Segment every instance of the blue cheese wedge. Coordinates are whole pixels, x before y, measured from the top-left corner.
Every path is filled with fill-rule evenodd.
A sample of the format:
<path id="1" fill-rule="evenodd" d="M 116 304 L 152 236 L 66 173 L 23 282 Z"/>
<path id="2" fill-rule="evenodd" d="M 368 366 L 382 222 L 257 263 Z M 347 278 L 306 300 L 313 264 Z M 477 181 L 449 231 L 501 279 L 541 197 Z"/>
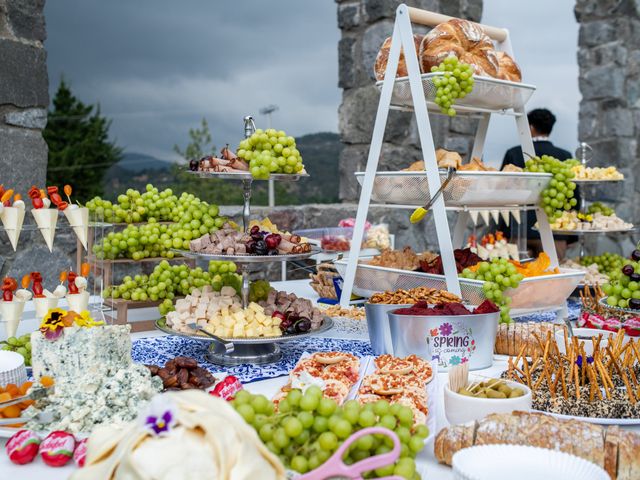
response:
<path id="1" fill-rule="evenodd" d="M 56 382 L 52 393 L 25 411 L 24 416 L 33 416 L 45 411 L 54 417 L 50 423 L 42 423 L 35 419 L 28 423 L 28 428 L 39 430 L 63 430 L 73 433 L 90 433 L 96 425 L 107 423 L 126 423 L 135 419 L 139 411 L 154 395 L 162 390 L 162 380 L 158 377 L 151 377 L 149 370 L 143 365 L 133 363 L 131 359 L 131 341 L 129 335 L 130 326 L 106 326 L 90 328 L 72 327 L 66 328 L 63 335 L 55 341 L 46 341 L 40 332 L 32 333 L 32 354 L 35 378 L 45 375 L 53 377 Z"/>

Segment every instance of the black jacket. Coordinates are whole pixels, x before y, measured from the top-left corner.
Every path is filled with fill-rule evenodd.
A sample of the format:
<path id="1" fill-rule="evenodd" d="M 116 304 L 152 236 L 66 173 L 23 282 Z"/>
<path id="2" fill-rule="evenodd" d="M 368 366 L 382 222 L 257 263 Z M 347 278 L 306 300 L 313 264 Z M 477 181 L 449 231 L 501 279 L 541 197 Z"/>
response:
<path id="1" fill-rule="evenodd" d="M 563 161 L 573 157 L 570 152 L 555 146 L 548 140 L 534 141 L 534 150 L 537 156 L 548 155 Z M 506 151 L 502 164 L 501 169 L 510 163 L 521 168 L 525 168 L 524 159 L 521 146 L 516 146 Z M 527 214 L 527 238 L 539 238 L 538 232 L 532 229 L 536 221 L 534 211 L 529 211 Z M 577 241 L 577 237 L 573 236 L 554 236 L 558 240 L 566 240 L 570 243 Z M 510 236 L 510 232 L 508 228 L 504 228 L 506 234 Z M 576 197 L 579 206 L 580 200 L 576 190 Z"/>
<path id="2" fill-rule="evenodd" d="M 546 140 L 532 142 L 534 143 L 534 150 L 537 156 L 548 155 L 556 158 L 560 160 L 565 160 L 573 157 L 568 151 L 554 146 L 550 141 Z M 502 164 L 501 169 L 508 164 L 512 164 L 524 169 L 524 158 L 521 146 L 517 146 L 509 149 L 505 154 Z"/>

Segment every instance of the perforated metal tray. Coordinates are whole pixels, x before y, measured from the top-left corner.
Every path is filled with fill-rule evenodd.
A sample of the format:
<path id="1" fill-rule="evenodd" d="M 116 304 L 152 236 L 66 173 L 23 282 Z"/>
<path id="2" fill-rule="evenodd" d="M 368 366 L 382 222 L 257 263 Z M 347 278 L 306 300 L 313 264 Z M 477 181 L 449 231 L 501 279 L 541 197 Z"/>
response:
<path id="1" fill-rule="evenodd" d="M 443 195 L 447 206 L 472 207 L 499 207 L 538 204 L 541 191 L 545 189 L 552 177 L 549 173 L 461 171 L 457 173 L 444 190 Z M 427 203 L 430 197 L 426 173 L 413 171 L 396 171 L 392 172 L 377 172 L 373 188 L 372 201 L 380 203 L 421 206 Z M 361 186 L 364 180 L 365 172 L 355 172 L 356 177 Z M 440 174 L 442 183 L 447 173 L 441 169 Z"/>
<path id="2" fill-rule="evenodd" d="M 462 99 L 457 99 L 454 106 L 482 109 L 497 111 L 523 107 L 537 88 L 533 85 L 496 79 L 488 77 L 474 76 L 474 86 L 472 92 Z M 391 105 L 397 107 L 412 108 L 413 104 L 408 77 L 396 78 L 392 96 Z M 427 101 L 431 102 L 435 100 L 437 87 L 432 83 L 434 78 L 443 76 L 444 72 L 437 72 L 420 75 L 425 96 Z M 383 80 L 375 84 L 382 89 Z"/>
<path id="3" fill-rule="evenodd" d="M 561 273 L 552 275 L 524 278 L 516 289 L 507 290 L 504 294 L 512 298 L 511 310 L 526 309 L 548 309 L 561 306 L 584 277 L 585 273 L 579 270 L 567 269 L 560 269 Z M 423 286 L 446 290 L 446 281 L 443 275 L 432 274 L 367 265 L 367 259 L 363 259 L 358 267 L 352 293 L 360 296 L 369 297 L 374 293 L 388 290 L 407 289 Z M 485 299 L 482 289 L 483 281 L 460 278 L 461 291 L 463 300 L 469 303 L 477 305 Z M 335 261 L 336 270 L 344 277 L 346 273 L 347 260 Z"/>

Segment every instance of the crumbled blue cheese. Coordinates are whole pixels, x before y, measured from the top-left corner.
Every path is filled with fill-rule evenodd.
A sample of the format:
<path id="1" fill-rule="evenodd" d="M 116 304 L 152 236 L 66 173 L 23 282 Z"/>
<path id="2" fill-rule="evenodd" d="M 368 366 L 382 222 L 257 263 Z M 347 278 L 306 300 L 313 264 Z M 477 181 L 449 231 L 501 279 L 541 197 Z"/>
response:
<path id="1" fill-rule="evenodd" d="M 151 377 L 149 370 L 143 365 L 131 363 L 131 343 L 128 326 L 104 326 L 106 327 L 82 328 L 76 327 L 66 328 L 63 336 L 54 342 L 46 341 L 39 332 L 32 333 L 32 348 L 34 376 L 51 375 L 55 380 L 54 392 L 25 411 L 24 416 L 33 416 L 44 410 L 53 415 L 53 421 L 44 424 L 35 419 L 28 423 L 28 428 L 39 430 L 64 430 L 72 433 L 91 432 L 96 425 L 103 423 L 124 423 L 135 419 L 140 409 L 157 393 L 163 389 L 160 377 Z"/>

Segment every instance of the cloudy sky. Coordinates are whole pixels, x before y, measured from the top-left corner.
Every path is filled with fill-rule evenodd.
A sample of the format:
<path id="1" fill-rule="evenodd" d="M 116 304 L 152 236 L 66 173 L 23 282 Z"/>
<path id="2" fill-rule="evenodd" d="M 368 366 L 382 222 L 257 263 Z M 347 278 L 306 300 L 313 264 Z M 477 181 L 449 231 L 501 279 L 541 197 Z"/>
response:
<path id="1" fill-rule="evenodd" d="M 236 143 L 242 135 L 242 116 L 252 112 L 263 125 L 267 120 L 258 114 L 260 108 L 270 104 L 280 106 L 273 118 L 274 126 L 295 135 L 321 131 L 337 131 L 337 110 L 342 96 L 337 84 L 337 46 L 339 35 L 336 19 L 336 3 L 332 0 L 280 0 L 268 3 L 258 0 L 229 1 L 193 0 L 179 2 L 166 0 L 50 0 L 46 4 L 50 85 L 53 94 L 62 75 L 71 83 L 74 93 L 86 103 L 100 103 L 103 113 L 113 119 L 111 134 L 126 151 L 146 153 L 164 159 L 174 159 L 172 144 L 186 144 L 188 128 L 197 125 L 202 117 L 208 118 L 216 144 Z M 558 116 L 558 126 L 552 137 L 557 144 L 573 150 L 576 142 L 578 101 L 576 53 L 577 29 L 570 0 L 540 0 L 536 2 L 515 2 L 511 0 L 485 0 L 483 22 L 510 28 L 514 50 L 527 82 L 538 86 L 530 106 L 549 106 Z M 485 158 L 499 162 L 505 149 L 517 141 L 514 122 L 502 118 L 492 123 Z"/>

